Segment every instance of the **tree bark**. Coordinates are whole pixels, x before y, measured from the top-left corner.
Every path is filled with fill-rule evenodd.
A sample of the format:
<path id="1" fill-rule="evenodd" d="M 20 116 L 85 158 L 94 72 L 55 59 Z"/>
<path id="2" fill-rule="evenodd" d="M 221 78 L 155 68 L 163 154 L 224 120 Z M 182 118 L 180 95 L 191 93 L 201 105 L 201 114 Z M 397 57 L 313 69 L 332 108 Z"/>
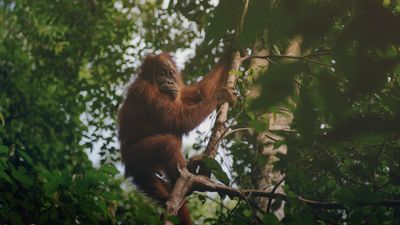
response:
<path id="1" fill-rule="evenodd" d="M 260 170 L 259 178 L 257 180 L 257 189 L 270 191 L 275 193 L 279 193 L 283 194 L 284 176 L 280 171 L 273 171 L 274 163 L 279 160 L 278 154 L 287 154 L 287 145 L 282 145 L 274 150 L 274 142 L 284 139 L 282 137 L 273 133 L 273 131 L 289 131 L 293 116 L 287 108 L 281 106 L 276 113 L 268 113 L 267 118 L 269 122 L 269 127 L 268 131 L 260 133 L 257 138 L 262 145 L 260 148 L 260 153 L 269 157 L 268 162 Z M 299 36 L 295 36 L 292 40 L 288 48 L 285 53 L 286 56 L 301 56 L 301 47 L 302 38 Z M 268 68 L 269 63 L 266 59 L 251 58 L 250 66 L 256 74 L 256 76 L 261 73 L 265 73 Z M 261 209 L 266 212 L 271 210 L 271 205 L 276 199 L 262 198 L 256 198 L 256 203 L 259 207 Z M 269 54 L 269 51 L 263 47 L 263 43 L 258 39 L 253 49 L 252 56 L 264 56 Z M 276 209 L 273 212 L 280 221 L 285 217 L 284 209 L 284 202 L 282 202 L 280 206 Z M 255 83 L 255 87 L 250 90 L 249 97 L 254 98 L 259 95 L 259 89 Z M 285 61 L 289 63 L 292 59 L 286 59 Z M 297 89 L 295 94 L 298 93 Z M 292 104 L 296 104 L 293 101 Z M 264 117 L 260 119 L 266 119 Z"/>

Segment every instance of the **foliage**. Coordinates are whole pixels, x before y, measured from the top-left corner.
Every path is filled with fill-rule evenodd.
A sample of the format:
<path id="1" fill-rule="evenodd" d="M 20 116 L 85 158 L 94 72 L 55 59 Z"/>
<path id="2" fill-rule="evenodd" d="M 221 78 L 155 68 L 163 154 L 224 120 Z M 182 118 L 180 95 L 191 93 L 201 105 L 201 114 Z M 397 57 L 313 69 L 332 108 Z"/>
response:
<path id="1" fill-rule="evenodd" d="M 128 224 L 158 223 L 158 213 L 144 201 L 132 192 L 123 192 L 120 187 L 121 179 L 114 179 L 117 171 L 112 164 L 104 164 L 98 169 L 94 169 L 85 152 L 100 144 L 104 162 L 111 162 L 118 159 L 118 153 L 115 147 L 115 126 L 113 120 L 121 98 L 121 84 L 128 82 L 132 72 L 132 60 L 136 60 L 147 51 L 144 44 L 150 39 L 151 33 L 141 27 L 135 26 L 137 22 L 147 23 L 154 20 L 156 8 L 160 4 L 155 2 L 138 4 L 132 2 L 108 1 L 42 1 L 6 0 L 0 2 L 0 148 L 1 152 L 0 179 L 0 224 L 109 224 L 113 223 Z M 149 39 L 142 39 L 139 48 L 132 41 L 132 34 L 143 33 Z M 172 39 L 165 37 L 166 43 Z M 145 29 L 152 30 L 150 25 Z M 140 15 L 136 11 L 144 11 Z"/>
<path id="2" fill-rule="evenodd" d="M 217 6 L 209 1 L 170 0 L 168 8 L 160 1 L 108 1 L 104 0 L 50 1 L 0 0 L 0 224 L 160 224 L 160 212 L 140 195 L 129 190 L 112 163 L 119 160 L 114 122 L 115 114 L 122 97 L 123 84 L 128 83 L 143 56 L 153 50 L 174 51 L 191 47 L 197 42 L 196 53 L 185 68 L 186 77 L 190 82 L 210 70 L 225 43 L 232 42 L 230 35 L 236 32 L 245 1 L 220 1 Z M 279 132 L 286 140 L 275 143 L 275 147 L 285 144 L 289 150 L 287 155 L 281 155 L 276 168 L 286 173 L 285 191 L 289 196 L 298 195 L 308 199 L 343 203 L 345 210 L 329 210 L 310 207 L 293 200 L 286 202 L 286 218 L 280 222 L 270 213 L 259 214 L 251 204 L 252 199 L 241 201 L 194 194 L 191 201 L 194 219 L 205 224 L 269 224 L 399 224 L 400 209 L 373 205 L 385 199 L 400 199 L 400 129 L 400 42 L 400 2 L 393 0 L 339 0 L 335 1 L 295 0 L 251 0 L 237 44 L 241 48 L 250 49 L 257 38 L 262 40 L 273 55 L 283 54 L 293 36 L 299 34 L 304 38 L 303 48 L 308 56 L 290 64 L 286 63 L 279 57 L 271 58 L 270 68 L 256 80 L 247 62 L 238 73 L 239 104 L 230 111 L 231 128 L 252 127 L 253 132 L 247 130 L 230 134 L 223 143 L 226 155 L 220 157 L 221 165 L 212 160 L 208 162 L 216 178 L 237 188 L 252 188 L 268 158 L 259 153 L 261 145 L 256 136 L 268 127 L 267 114 L 279 112 L 279 106 L 285 106 L 294 116 L 291 132 Z M 101 165 L 94 167 L 84 151 L 94 149 L 100 147 Z M 258 99 L 247 98 L 246 93 L 255 82 L 263 91 Z M 204 149 L 206 138 L 196 143 L 196 149 Z M 202 217 L 202 211 L 207 212 L 207 218 Z M 230 169 L 227 175 L 222 168 Z"/>
<path id="3" fill-rule="evenodd" d="M 281 223 L 288 224 L 398 224 L 399 209 L 373 205 L 385 199 L 399 199 L 399 143 L 400 70 L 399 31 L 397 27 L 400 22 L 399 3 L 395 1 L 255 1 L 250 2 L 243 29 L 238 44 L 242 47 L 249 49 L 257 38 L 263 39 L 267 49 L 274 55 L 283 54 L 293 35 L 302 35 L 304 42 L 302 47 L 305 51 L 306 57 L 297 59 L 297 63 L 287 63 L 278 57 L 271 58 L 270 68 L 255 81 L 262 87 L 261 96 L 255 101 L 245 96 L 253 82 L 255 74 L 244 65 L 244 69 L 239 73 L 237 87 L 241 97 L 238 106 L 230 111 L 231 118 L 235 118 L 232 129 L 240 131 L 229 137 L 222 145 L 228 150 L 228 156 L 223 156 L 222 165 L 230 167 L 229 175 L 232 185 L 242 188 L 251 188 L 256 186 L 257 177 L 268 159 L 260 153 L 261 144 L 257 139 L 257 134 L 268 127 L 267 114 L 279 112 L 281 106 L 289 109 L 294 116 L 291 132 L 275 132 L 285 137 L 284 141 L 277 141 L 275 148 L 283 144 L 288 146 L 288 154 L 279 156 L 280 160 L 276 167 L 287 175 L 285 190 L 290 195 L 297 195 L 313 200 L 343 203 L 345 210 L 328 210 L 308 207 L 295 201 L 289 201 L 285 208 L 286 216 Z M 206 37 L 219 39 L 235 28 L 235 24 L 222 23 L 220 13 L 227 12 L 224 17 L 231 17 L 231 12 L 237 9 L 222 0 L 211 19 Z M 230 223 L 240 224 L 241 218 L 235 217 L 252 207 L 244 203 L 236 206 L 233 218 L 211 223 L 213 224 Z M 268 213 L 265 219 L 259 217 L 258 223 L 276 224 Z M 254 222 L 255 215 L 247 213 L 247 223 Z M 241 127 L 252 127 L 255 132 L 242 131 Z M 359 204 L 372 204 L 364 208 Z M 298 96 L 295 90 L 299 90 Z"/>

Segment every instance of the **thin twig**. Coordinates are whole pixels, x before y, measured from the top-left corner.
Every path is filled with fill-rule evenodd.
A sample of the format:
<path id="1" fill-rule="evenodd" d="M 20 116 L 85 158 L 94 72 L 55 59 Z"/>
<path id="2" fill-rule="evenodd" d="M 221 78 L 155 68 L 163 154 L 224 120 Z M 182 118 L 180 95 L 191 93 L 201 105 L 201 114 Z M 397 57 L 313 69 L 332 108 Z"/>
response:
<path id="1" fill-rule="evenodd" d="M 279 182 L 275 185 L 271 192 L 271 193 L 275 193 L 278 188 L 286 178 L 286 174 L 285 176 L 283 176 Z M 272 199 L 271 197 L 268 201 L 267 209 L 266 212 L 269 213 L 272 205 Z"/>
<path id="2" fill-rule="evenodd" d="M 337 66 L 334 64 L 326 63 L 314 60 L 304 58 L 303 60 L 307 62 L 308 62 L 321 65 L 324 66 L 333 67 Z"/>
<path id="3" fill-rule="evenodd" d="M 239 128 L 231 130 L 229 130 L 226 132 L 225 133 L 223 137 L 227 137 L 229 135 L 233 133 L 244 131 L 253 131 L 254 129 L 249 127 L 245 127 L 243 128 Z"/>

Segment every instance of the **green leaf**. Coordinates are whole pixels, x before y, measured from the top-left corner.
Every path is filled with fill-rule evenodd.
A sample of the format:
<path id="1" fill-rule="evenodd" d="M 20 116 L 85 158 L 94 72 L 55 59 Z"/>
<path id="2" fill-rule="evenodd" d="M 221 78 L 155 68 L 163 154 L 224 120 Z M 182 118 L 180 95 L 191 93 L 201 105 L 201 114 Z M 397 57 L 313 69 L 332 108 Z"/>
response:
<path id="1" fill-rule="evenodd" d="M 250 119 L 254 121 L 255 119 L 256 121 L 256 116 L 254 111 L 247 111 L 246 114 Z"/>
<path id="2" fill-rule="evenodd" d="M 382 94 L 379 95 L 379 100 L 381 100 L 384 104 L 390 110 L 395 113 L 400 113 L 400 100 L 398 99 L 394 96 L 390 96 Z"/>
<path id="3" fill-rule="evenodd" d="M 203 161 L 205 165 L 214 175 L 217 179 L 226 185 L 229 185 L 229 179 L 227 175 L 223 170 L 221 166 L 216 160 L 211 158 L 206 158 L 208 159 L 203 159 Z"/>
<path id="4" fill-rule="evenodd" d="M 335 199 L 339 202 L 345 205 L 347 209 L 348 208 L 351 208 L 355 206 L 356 204 L 355 198 L 352 192 L 349 190 L 345 188 L 340 188 L 342 189 L 339 189 L 333 194 Z"/>
<path id="5" fill-rule="evenodd" d="M 4 156 L 8 156 L 9 150 L 9 148 L 8 147 L 4 145 L 0 145 L 0 155 Z"/>
<path id="6" fill-rule="evenodd" d="M 10 184 L 11 182 L 11 180 L 8 174 L 4 171 L 0 171 L 0 179 L 2 179 L 8 181 Z"/>
<path id="7" fill-rule="evenodd" d="M 284 140 L 278 140 L 274 142 L 273 149 L 277 149 L 286 143 L 286 141 Z"/>
<path id="8" fill-rule="evenodd" d="M 266 165 L 270 158 L 271 157 L 266 155 L 260 154 L 257 158 L 256 164 L 261 167 Z"/>
<path id="9" fill-rule="evenodd" d="M 295 124 L 298 131 L 305 139 L 311 139 L 312 137 L 311 135 L 314 133 L 317 126 L 317 116 L 316 111 L 315 111 L 313 102 L 312 102 L 308 92 L 306 91 L 301 91 L 300 96 L 300 101 L 298 105 L 297 109 L 295 113 Z"/>
<path id="10" fill-rule="evenodd" d="M 100 173 L 96 170 L 91 170 L 87 172 L 85 178 L 84 176 L 84 180 L 86 178 L 90 183 L 95 184 L 100 182 L 104 182 L 104 183 L 108 181 L 109 180 L 109 176 L 107 176 L 107 173 Z"/>
<path id="11" fill-rule="evenodd" d="M 249 124 L 256 132 L 260 132 L 265 131 L 268 127 L 268 125 L 263 121 L 262 121 L 253 120 L 249 122 Z"/>
<path id="12" fill-rule="evenodd" d="M 266 225 L 275 225 L 279 224 L 279 220 L 278 219 L 275 215 L 276 214 L 270 213 L 269 213 L 264 216 L 262 221 L 264 222 L 261 224 Z"/>
<path id="13" fill-rule="evenodd" d="M 99 170 L 107 173 L 113 176 L 117 175 L 118 173 L 119 175 L 119 172 L 114 165 L 109 164 L 105 164 L 101 166 Z"/>
<path id="14" fill-rule="evenodd" d="M 15 212 L 11 212 L 10 218 L 11 220 L 11 224 L 16 225 L 23 225 L 24 223 L 22 219 L 22 217 L 19 213 Z"/>
<path id="15" fill-rule="evenodd" d="M 251 106 L 255 109 L 259 109 L 268 108 L 270 109 L 278 104 L 283 102 L 287 97 L 294 94 L 295 77 L 303 71 L 305 70 L 306 66 L 302 63 L 284 63 L 272 66 L 265 74 L 261 74 L 259 80 L 262 90 L 261 95 L 257 99 L 252 102 Z"/>
<path id="16" fill-rule="evenodd" d="M 269 2 L 262 0 L 253 0 L 249 2 L 249 8 L 245 18 L 244 16 L 243 32 L 242 30 L 239 40 L 240 46 L 248 46 L 249 44 L 253 44 L 256 39 L 257 35 L 263 32 L 267 25 L 268 21 L 267 15 L 269 11 Z"/>
<path id="17" fill-rule="evenodd" d="M 379 202 L 383 200 L 385 196 L 385 195 L 379 192 L 371 190 L 370 188 L 366 187 L 358 187 L 354 189 L 354 195 L 357 200 L 364 202 L 368 204 L 374 204 Z M 367 196 L 369 197 L 366 197 Z"/>
<path id="18" fill-rule="evenodd" d="M 82 195 L 87 192 L 88 189 L 90 184 L 92 183 L 92 180 L 86 179 L 81 179 L 76 182 L 76 191 L 78 195 Z"/>
<path id="19" fill-rule="evenodd" d="M 288 198 L 293 198 L 297 199 L 298 197 L 296 193 L 292 191 L 288 191 L 287 190 L 286 195 Z"/>
<path id="20" fill-rule="evenodd" d="M 116 193 L 110 192 L 104 191 L 103 193 L 102 191 L 100 195 L 104 197 L 105 199 L 110 201 L 113 200 L 118 200 L 119 197 L 115 194 Z"/>
<path id="21" fill-rule="evenodd" d="M 180 220 L 181 219 L 177 216 L 168 216 L 168 221 L 169 221 L 173 224 L 179 224 Z"/>
<path id="22" fill-rule="evenodd" d="M 384 135 L 376 134 L 368 134 L 364 135 L 360 135 L 354 138 L 354 140 L 366 145 L 376 145 L 381 144 L 388 138 Z"/>
<path id="23" fill-rule="evenodd" d="M 392 0 L 383 0 L 383 4 L 385 7 L 389 6 L 389 5 L 391 1 Z"/>
<path id="24" fill-rule="evenodd" d="M 25 168 L 21 167 L 21 166 L 16 169 L 15 170 L 14 166 L 11 166 L 11 174 L 13 178 L 14 178 L 22 184 L 28 186 L 32 186 L 33 184 L 33 183 L 32 179 L 28 176 L 27 176 Z"/>
<path id="25" fill-rule="evenodd" d="M 196 143 L 195 142 L 192 146 L 193 149 L 196 150 L 200 150 L 202 146 L 200 144 Z"/>
<path id="26" fill-rule="evenodd" d="M 318 98 L 321 98 L 322 104 L 325 108 L 326 113 L 331 114 L 334 118 L 334 119 L 342 117 L 346 106 L 345 101 L 338 89 L 339 83 L 338 79 L 327 69 L 323 69 L 320 76 L 317 78 L 319 83 L 318 90 Z"/>
<path id="27" fill-rule="evenodd" d="M 32 159 L 28 154 L 21 150 L 18 150 L 18 154 L 27 162 L 29 162 L 27 163 L 31 165 L 33 164 Z"/>
<path id="28" fill-rule="evenodd" d="M 100 198 L 97 200 L 97 204 L 100 209 L 101 210 L 103 214 L 107 216 L 108 214 L 107 205 L 105 201 L 103 200 L 105 199 Z"/>
<path id="29" fill-rule="evenodd" d="M 43 188 L 47 196 L 50 197 L 54 194 L 59 187 L 63 181 L 63 177 L 58 173 L 54 172 L 52 172 L 48 174 L 50 176 L 47 176 L 47 182 L 45 183 Z"/>
<path id="30" fill-rule="evenodd" d="M 206 43 L 213 39 L 218 41 L 225 35 L 227 31 L 234 28 L 236 24 L 236 20 L 240 14 L 241 8 L 241 1 L 237 0 L 231 1 L 221 1 L 214 11 L 214 15 L 210 21 L 208 26 L 205 29 L 205 41 Z"/>

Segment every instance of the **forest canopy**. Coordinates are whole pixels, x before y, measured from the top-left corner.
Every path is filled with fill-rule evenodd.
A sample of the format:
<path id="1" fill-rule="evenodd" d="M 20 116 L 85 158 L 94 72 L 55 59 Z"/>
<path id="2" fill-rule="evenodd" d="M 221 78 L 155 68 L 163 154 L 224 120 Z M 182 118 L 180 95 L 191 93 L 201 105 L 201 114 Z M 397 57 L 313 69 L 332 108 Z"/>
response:
<path id="1" fill-rule="evenodd" d="M 68 0 L 50 1 L 0 0 L 0 224 L 164 224 L 161 215 L 166 215 L 165 208 L 158 206 L 138 192 L 116 167 L 121 162 L 117 139 L 116 114 L 124 97 L 125 87 L 137 76 L 142 59 L 149 53 L 168 52 L 185 64 L 182 72 L 187 83 L 196 81 L 210 70 L 226 48 L 237 49 L 237 64 L 230 72 L 238 97 L 238 103 L 230 108 L 214 153 L 203 162 L 212 173 L 211 180 L 222 187 L 189 193 L 187 199 L 194 224 L 400 224 L 400 0 L 238 0 L 202 1 L 180 0 L 163 1 L 115 0 Z M 198 132 L 195 144 L 184 149 L 188 157 L 208 149 L 216 128 L 204 133 Z M 89 161 L 88 154 L 99 154 L 100 162 Z M 213 114 L 212 121 L 218 120 L 220 114 Z M 171 215 L 168 220 L 176 222 L 177 218 Z"/>

